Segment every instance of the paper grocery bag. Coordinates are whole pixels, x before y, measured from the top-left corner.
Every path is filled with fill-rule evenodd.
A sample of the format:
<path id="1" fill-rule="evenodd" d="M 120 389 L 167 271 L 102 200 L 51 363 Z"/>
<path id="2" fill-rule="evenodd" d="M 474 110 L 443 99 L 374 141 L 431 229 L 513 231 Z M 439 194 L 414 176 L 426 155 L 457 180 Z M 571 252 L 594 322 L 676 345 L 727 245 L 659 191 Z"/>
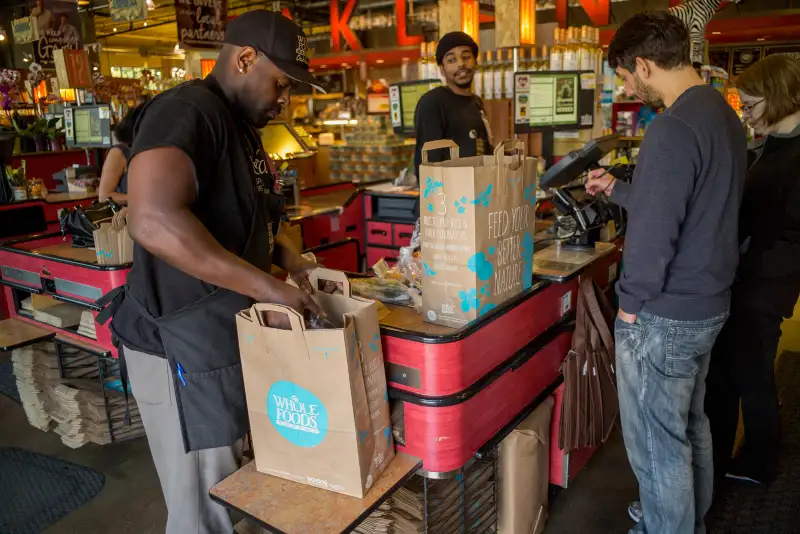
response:
<path id="1" fill-rule="evenodd" d="M 499 455 L 499 503 L 498 530 L 499 534 L 539 534 L 543 532 L 548 514 L 549 458 L 550 423 L 554 404 L 553 398 L 549 397 L 501 443 Z"/>
<path id="2" fill-rule="evenodd" d="M 422 241 L 421 250 L 424 272 L 422 294 L 424 319 L 430 322 L 459 328 L 483 315 L 532 286 L 535 218 L 537 159 L 525 157 L 523 143 L 518 140 L 505 141 L 498 146 L 493 155 L 464 158 L 458 158 L 458 147 L 451 140 L 428 142 L 422 148 L 420 217 Z M 451 160 L 439 163 L 427 163 L 427 151 L 449 147 Z M 505 155 L 505 149 L 513 150 L 515 155 Z"/>
<path id="3" fill-rule="evenodd" d="M 373 301 L 352 297 L 346 276 L 340 272 L 317 268 L 310 279 L 316 289 L 322 280 L 341 283 L 343 294 L 327 294 L 317 290 L 313 297 L 337 328 L 329 329 L 306 329 L 302 315 L 290 308 L 273 304 L 258 304 L 237 314 L 237 326 L 256 466 L 258 471 L 352 496 L 362 498 L 394 457 L 394 452 L 377 309 Z M 288 315 L 291 330 L 269 327 L 266 312 L 278 312 Z"/>

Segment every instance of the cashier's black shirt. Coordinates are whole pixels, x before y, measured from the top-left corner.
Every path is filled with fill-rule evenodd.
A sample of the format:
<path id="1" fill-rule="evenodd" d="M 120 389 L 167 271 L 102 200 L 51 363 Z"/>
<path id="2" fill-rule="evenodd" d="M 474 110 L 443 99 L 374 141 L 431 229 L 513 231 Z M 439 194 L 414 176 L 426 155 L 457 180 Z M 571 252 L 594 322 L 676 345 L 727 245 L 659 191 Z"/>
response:
<path id="1" fill-rule="evenodd" d="M 145 106 L 136 124 L 130 159 L 142 152 L 159 147 L 176 147 L 186 153 L 194 164 L 198 190 L 197 199 L 191 209 L 193 213 L 224 248 L 238 255 L 242 253 L 248 238 L 259 193 L 272 188 L 274 182 L 256 132 L 238 120 L 212 76 L 202 80 L 188 82 L 159 95 Z M 172 313 L 210 294 L 216 287 L 185 274 L 135 244 L 133 265 L 127 280 L 127 291 L 155 317 Z M 113 317 L 111 329 L 127 347 L 151 354 L 163 355 L 164 351 L 156 326 L 144 318 L 133 300 L 127 297 Z M 232 318 L 230 328 L 236 328 Z"/>
<path id="2" fill-rule="evenodd" d="M 415 167 L 418 177 L 421 160 L 421 148 L 425 142 L 447 139 L 454 141 L 459 147 L 459 157 L 471 157 L 489 153 L 491 149 L 488 133 L 482 117 L 483 103 L 477 95 L 466 96 L 458 95 L 446 87 L 438 87 L 425 94 L 418 103 L 415 114 L 415 130 L 416 140 Z M 446 151 L 439 150 L 430 152 L 428 160 L 432 162 L 443 161 L 447 156 Z"/>

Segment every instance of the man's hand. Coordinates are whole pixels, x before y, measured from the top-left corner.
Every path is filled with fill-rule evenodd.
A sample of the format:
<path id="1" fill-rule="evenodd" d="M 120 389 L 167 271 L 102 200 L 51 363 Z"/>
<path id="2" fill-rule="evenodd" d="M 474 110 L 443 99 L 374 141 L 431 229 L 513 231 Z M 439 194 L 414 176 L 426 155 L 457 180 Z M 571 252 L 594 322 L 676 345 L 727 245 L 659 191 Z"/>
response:
<path id="1" fill-rule="evenodd" d="M 301 289 L 310 295 L 314 293 L 316 289 L 312 285 L 309 280 L 309 275 L 312 271 L 320 266 L 319 264 L 310 262 L 298 254 L 291 255 L 284 261 L 286 270 L 289 276 L 297 285 Z"/>
<path id="2" fill-rule="evenodd" d="M 589 172 L 589 177 L 585 186 L 588 194 L 595 196 L 600 193 L 604 193 L 609 196 L 610 196 L 613 190 L 616 179 L 607 171 L 603 169 L 595 169 Z"/>
<path id="3" fill-rule="evenodd" d="M 278 288 L 273 291 L 271 302 L 284 305 L 292 308 L 298 312 L 303 314 L 306 309 L 318 315 L 325 316 L 316 303 L 306 291 L 285 283 L 280 283 Z"/>
<path id="4" fill-rule="evenodd" d="M 637 315 L 631 314 L 625 312 L 620 308 L 618 312 L 618 318 L 622 321 L 628 324 L 635 324 L 637 319 Z"/>

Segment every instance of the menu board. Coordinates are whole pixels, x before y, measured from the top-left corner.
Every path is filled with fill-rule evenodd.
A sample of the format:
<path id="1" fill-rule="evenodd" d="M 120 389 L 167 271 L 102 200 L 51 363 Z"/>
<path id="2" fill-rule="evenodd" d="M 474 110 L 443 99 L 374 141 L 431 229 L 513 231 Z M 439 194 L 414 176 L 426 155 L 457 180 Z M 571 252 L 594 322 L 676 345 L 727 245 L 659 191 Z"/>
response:
<path id="1" fill-rule="evenodd" d="M 175 0 L 175 9 L 178 34 L 178 40 L 181 46 L 187 48 L 218 48 L 222 46 L 227 23 L 228 0 Z"/>
<path id="2" fill-rule="evenodd" d="M 745 48 L 734 48 L 731 70 L 729 74 L 734 78 L 743 72 L 747 68 L 762 58 L 762 49 L 757 47 L 747 47 Z"/>
<path id="3" fill-rule="evenodd" d="M 580 75 L 576 73 L 524 73 L 515 75 L 515 124 L 533 127 L 577 126 L 579 122 L 579 103 Z"/>
<path id="4" fill-rule="evenodd" d="M 425 80 L 418 82 L 407 82 L 399 84 L 391 85 L 389 94 L 390 102 L 390 113 L 393 127 L 396 133 L 413 133 L 414 127 L 414 118 L 417 105 L 422 96 L 432 89 L 440 86 L 442 82 Z"/>

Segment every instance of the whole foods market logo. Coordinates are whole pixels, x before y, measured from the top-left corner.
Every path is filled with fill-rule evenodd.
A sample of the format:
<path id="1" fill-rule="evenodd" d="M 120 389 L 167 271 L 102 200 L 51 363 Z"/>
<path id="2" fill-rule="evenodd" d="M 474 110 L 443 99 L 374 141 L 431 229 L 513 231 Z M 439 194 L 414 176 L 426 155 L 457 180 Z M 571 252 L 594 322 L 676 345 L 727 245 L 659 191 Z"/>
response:
<path id="1" fill-rule="evenodd" d="M 279 381 L 272 385 L 269 391 L 267 401 L 267 411 L 269 419 L 279 434 L 293 444 L 300 447 L 315 447 L 323 441 L 327 433 L 328 427 L 328 417 L 326 408 L 318 398 L 311 392 L 289 381 Z"/>

